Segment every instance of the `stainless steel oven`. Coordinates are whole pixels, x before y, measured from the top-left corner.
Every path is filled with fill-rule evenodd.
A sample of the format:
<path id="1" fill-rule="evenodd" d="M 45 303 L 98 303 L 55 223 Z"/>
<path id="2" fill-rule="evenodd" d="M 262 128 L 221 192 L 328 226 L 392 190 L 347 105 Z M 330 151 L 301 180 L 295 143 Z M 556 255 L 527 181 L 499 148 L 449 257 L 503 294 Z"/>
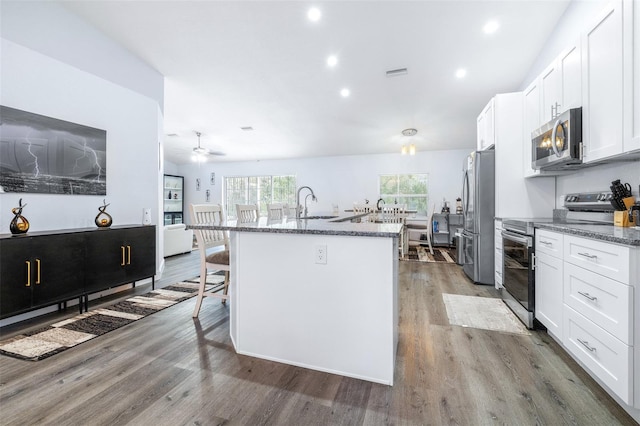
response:
<path id="1" fill-rule="evenodd" d="M 535 275 L 532 267 L 533 247 L 533 236 L 511 231 L 506 229 L 502 231 L 503 251 L 503 300 L 528 328 L 533 328 L 533 323 L 535 308 Z"/>

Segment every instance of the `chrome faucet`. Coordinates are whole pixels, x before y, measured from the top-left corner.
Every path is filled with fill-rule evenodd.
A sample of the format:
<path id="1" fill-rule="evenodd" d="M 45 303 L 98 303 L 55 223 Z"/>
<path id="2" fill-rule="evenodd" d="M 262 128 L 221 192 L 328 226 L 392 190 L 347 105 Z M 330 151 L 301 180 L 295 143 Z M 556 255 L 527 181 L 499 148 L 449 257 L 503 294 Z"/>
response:
<path id="1" fill-rule="evenodd" d="M 307 188 L 310 192 L 310 193 L 305 199 L 304 213 L 304 217 L 306 217 L 308 212 L 307 205 L 307 197 L 311 194 L 312 200 L 317 202 L 317 199 L 313 191 L 310 187 L 306 186 L 302 186 L 297 190 L 296 199 L 296 217 L 297 219 L 301 218 L 302 208 L 300 204 L 300 193 L 303 189 Z"/>

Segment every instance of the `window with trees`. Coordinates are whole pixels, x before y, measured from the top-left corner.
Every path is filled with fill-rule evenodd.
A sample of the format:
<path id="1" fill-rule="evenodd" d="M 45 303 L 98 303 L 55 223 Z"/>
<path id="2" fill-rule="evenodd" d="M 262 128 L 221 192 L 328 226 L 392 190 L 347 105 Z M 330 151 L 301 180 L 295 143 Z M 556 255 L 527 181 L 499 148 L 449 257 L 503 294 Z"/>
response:
<path id="1" fill-rule="evenodd" d="M 416 210 L 418 214 L 427 214 L 428 198 L 428 174 L 389 174 L 379 176 L 379 188 L 380 197 L 388 204 L 398 203 L 399 204 L 406 204 L 408 210 Z"/>
<path id="2" fill-rule="evenodd" d="M 261 215 L 266 215 L 266 208 L 268 203 L 284 203 L 294 208 L 295 202 L 296 178 L 294 175 L 284 175 L 280 176 L 247 176 L 225 177 L 224 184 L 226 214 L 228 219 L 236 219 L 236 204 L 258 204 Z"/>

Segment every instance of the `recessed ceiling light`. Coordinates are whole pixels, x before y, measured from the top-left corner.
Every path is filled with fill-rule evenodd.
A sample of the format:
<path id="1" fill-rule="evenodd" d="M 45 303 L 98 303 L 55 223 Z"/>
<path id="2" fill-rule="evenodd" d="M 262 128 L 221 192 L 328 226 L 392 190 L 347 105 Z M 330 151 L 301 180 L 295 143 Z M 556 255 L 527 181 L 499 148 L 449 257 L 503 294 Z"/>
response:
<path id="1" fill-rule="evenodd" d="M 455 76 L 460 79 L 464 78 L 465 77 L 467 73 L 466 69 L 462 68 L 461 68 L 456 71 Z"/>
<path id="2" fill-rule="evenodd" d="M 495 20 L 491 20 L 486 23 L 483 28 L 484 33 L 489 34 L 495 33 L 499 27 L 499 23 Z"/>
<path id="3" fill-rule="evenodd" d="M 332 55 L 327 58 L 327 65 L 331 67 L 335 67 L 337 64 L 338 60 L 337 56 L 333 55 Z"/>
<path id="4" fill-rule="evenodd" d="M 340 91 L 340 95 L 345 98 L 350 96 L 350 90 L 346 88 L 344 88 Z"/>
<path id="5" fill-rule="evenodd" d="M 316 22 L 320 20 L 322 14 L 320 10 L 318 8 L 314 7 L 313 7 L 307 12 L 308 19 L 314 22 Z"/>

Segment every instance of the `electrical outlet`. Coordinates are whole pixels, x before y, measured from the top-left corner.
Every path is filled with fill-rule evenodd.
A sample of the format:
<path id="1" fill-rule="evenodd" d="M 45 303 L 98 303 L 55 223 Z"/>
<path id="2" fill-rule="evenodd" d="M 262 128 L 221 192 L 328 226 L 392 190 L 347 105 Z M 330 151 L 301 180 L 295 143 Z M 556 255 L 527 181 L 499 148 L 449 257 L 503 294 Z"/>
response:
<path id="1" fill-rule="evenodd" d="M 325 245 L 316 245 L 315 250 L 315 263 L 318 264 L 326 264 L 327 262 L 327 246 Z"/>

